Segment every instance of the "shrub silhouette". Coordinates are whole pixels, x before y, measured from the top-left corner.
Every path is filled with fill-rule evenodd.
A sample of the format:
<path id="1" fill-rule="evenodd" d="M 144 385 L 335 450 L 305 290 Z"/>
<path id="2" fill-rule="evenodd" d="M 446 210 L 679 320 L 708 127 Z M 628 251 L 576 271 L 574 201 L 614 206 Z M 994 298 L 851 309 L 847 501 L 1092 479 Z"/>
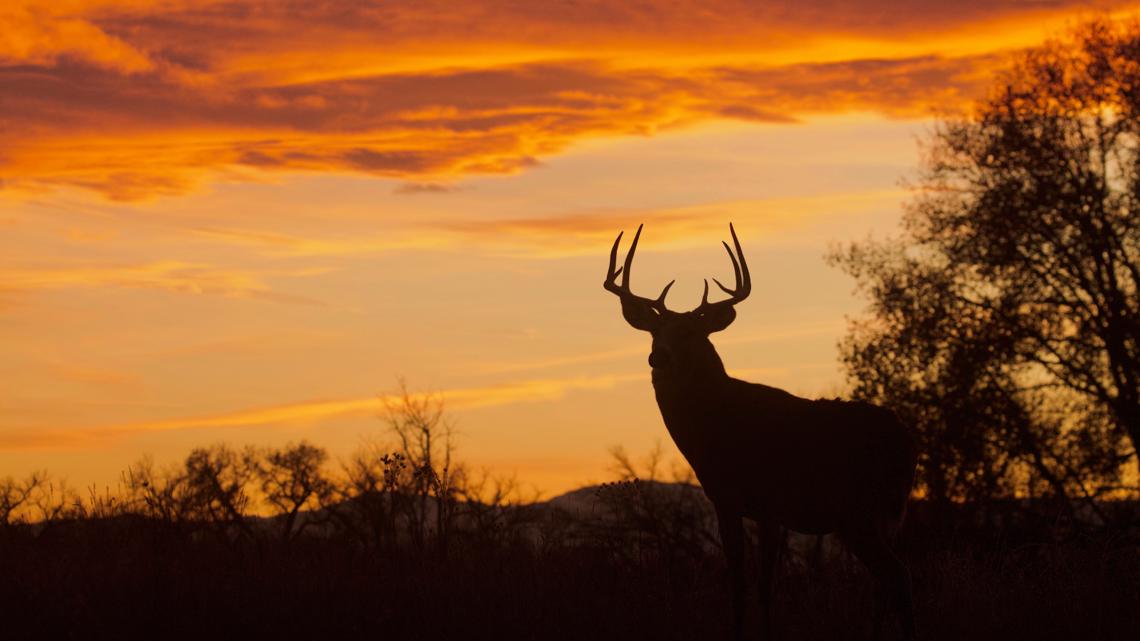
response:
<path id="1" fill-rule="evenodd" d="M 415 487 L 400 457 L 367 447 L 337 467 L 310 443 L 277 449 L 212 447 L 195 450 L 180 466 L 159 470 L 144 460 L 125 473 L 123 491 L 77 495 L 46 474 L 0 483 L 2 505 L 15 506 L 0 534 L 0 603 L 6 604 L 6 639 L 366 638 L 445 639 L 490 629 L 501 639 L 705 639 L 725 636 L 729 602 L 721 584 L 726 571 L 716 542 L 710 507 L 683 469 L 665 477 L 653 463 L 637 466 L 619 452 L 613 482 L 581 489 L 547 501 L 525 500 L 512 481 L 488 476 L 459 485 L 447 546 L 433 527 L 417 542 L 396 496 Z M 1009 506 L 1006 528 L 963 522 L 946 531 L 919 528 L 903 531 L 902 549 L 915 571 L 917 608 L 931 638 L 1130 639 L 1140 618 L 1133 605 L 1140 596 L 1140 533 L 1124 530 L 1076 530 L 1054 520 L 1022 521 L 1022 506 Z M 867 639 L 870 577 L 844 555 L 824 554 L 808 572 L 814 538 L 790 542 L 776 629 L 788 639 Z M 295 513 L 291 531 L 284 528 L 304 491 L 275 507 L 267 502 L 260 473 L 238 471 L 264 468 L 270 455 L 300 451 L 308 464 L 276 468 L 297 471 L 301 487 L 314 478 L 325 478 L 333 490 Z M 1135 503 L 1117 502 L 1105 508 L 1140 512 Z M 245 514 L 239 527 L 224 500 Z M 920 525 L 926 504 L 912 505 Z M 291 488 L 288 475 L 274 481 Z M 203 496 L 203 486 L 223 496 Z M 420 505 L 414 491 L 408 505 Z"/>

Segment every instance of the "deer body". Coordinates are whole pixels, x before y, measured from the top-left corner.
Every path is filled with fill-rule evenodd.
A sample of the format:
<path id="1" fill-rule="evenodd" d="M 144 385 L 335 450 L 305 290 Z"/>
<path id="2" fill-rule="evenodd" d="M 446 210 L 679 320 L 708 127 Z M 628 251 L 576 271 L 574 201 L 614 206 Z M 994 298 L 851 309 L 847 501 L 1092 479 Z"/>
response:
<path id="1" fill-rule="evenodd" d="M 791 530 L 822 535 L 843 529 L 846 524 L 858 524 L 869 512 L 901 517 L 914 469 L 913 444 L 908 433 L 889 411 L 864 403 L 801 398 L 779 389 L 723 376 L 695 385 L 681 385 L 665 376 L 654 375 L 654 386 L 659 408 L 668 431 L 714 503 L 728 503 L 748 518 L 773 518 Z"/>
<path id="2" fill-rule="evenodd" d="M 734 305 L 750 293 L 750 277 L 735 231 L 731 230 L 737 253 L 725 244 L 737 275 L 735 290 L 715 282 L 731 299 L 709 304 L 707 281 L 701 306 L 684 314 L 668 310 L 664 304 L 671 282 L 656 301 L 635 296 L 629 290 L 629 273 L 640 232 L 640 226 L 622 268 L 615 266 L 620 234 L 612 251 L 605 288 L 621 296 L 623 313 L 628 323 L 653 335 L 649 360 L 657 403 L 669 434 L 692 467 L 717 514 L 731 578 L 734 610 L 734 633 L 741 636 L 745 593 L 743 517 L 755 520 L 761 528 L 760 591 L 764 627 L 771 626 L 770 598 L 780 549 L 781 527 L 812 534 L 837 533 L 876 577 L 888 596 L 895 599 L 905 638 L 913 638 L 909 574 L 891 549 L 891 541 L 903 518 L 914 475 L 916 454 L 913 437 L 890 411 L 862 402 L 805 399 L 773 387 L 730 378 L 707 335 L 727 327 L 735 317 Z M 621 285 L 616 284 L 617 275 L 625 273 Z"/>

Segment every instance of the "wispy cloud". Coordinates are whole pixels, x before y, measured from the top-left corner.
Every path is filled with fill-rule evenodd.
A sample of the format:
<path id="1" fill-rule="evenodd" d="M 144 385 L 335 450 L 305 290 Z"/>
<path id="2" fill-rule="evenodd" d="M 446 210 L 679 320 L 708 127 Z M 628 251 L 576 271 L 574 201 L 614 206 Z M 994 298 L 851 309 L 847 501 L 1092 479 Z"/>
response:
<path id="1" fill-rule="evenodd" d="M 305 235 L 232 228 L 195 228 L 189 232 L 203 241 L 253 248 L 272 256 L 327 256 L 367 254 L 412 250 L 458 250 L 468 253 L 475 251 L 532 258 L 553 258 L 595 254 L 608 248 L 618 230 L 631 230 L 646 222 L 656 245 L 674 248 L 706 245 L 710 237 L 721 238 L 725 221 L 732 221 L 752 234 L 771 235 L 810 223 L 822 216 L 858 214 L 875 209 L 894 209 L 908 192 L 901 189 L 881 190 L 721 202 L 684 207 L 573 212 L 536 217 L 430 220 L 408 223 L 375 235 Z"/>
<path id="2" fill-rule="evenodd" d="M 313 300 L 277 292 L 251 272 L 220 268 L 206 264 L 176 261 L 160 261 L 147 263 L 124 265 L 106 265 L 90 264 L 61 267 L 0 267 L 0 291 L 30 291 L 75 288 L 113 287 L 149 289 L 188 294 L 203 294 L 239 298 L 257 298 L 282 302 L 315 303 Z"/>
<path id="3" fill-rule="evenodd" d="M 174 418 L 134 423 L 62 428 L 49 426 L 1 430 L 0 435 L 0 450 L 16 450 L 40 448 L 84 446 L 135 434 L 190 429 L 239 427 L 315 423 L 353 415 L 377 414 L 383 412 L 387 403 L 398 400 L 395 395 L 380 395 L 375 397 L 316 400 L 249 409 L 242 409 L 217 414 Z M 559 399 L 572 391 L 607 389 L 633 381 L 646 380 L 648 373 L 638 373 L 520 381 L 496 386 L 452 389 L 438 392 L 450 409 L 474 409 L 524 403 L 547 402 Z"/>
<path id="4" fill-rule="evenodd" d="M 500 374 L 555 369 L 627 359 L 634 356 L 647 356 L 647 343 L 635 346 L 535 360 L 523 360 L 510 362 L 481 363 L 474 368 L 478 374 Z M 781 341 L 825 335 L 839 335 L 845 327 L 842 321 L 799 324 L 792 326 L 780 326 L 754 329 L 748 334 L 725 339 L 718 338 L 714 342 L 719 345 L 741 345 Z M 755 369 L 747 372 L 769 372 L 774 370 Z"/>
<path id="5" fill-rule="evenodd" d="M 260 249 L 267 255 L 280 256 L 327 256 L 381 253 L 400 250 L 446 249 L 454 244 L 454 239 L 445 234 L 428 231 L 394 230 L 384 234 L 373 236 L 347 235 L 341 236 L 310 236 L 232 228 L 196 228 L 189 233 L 210 242 Z"/>
<path id="6" fill-rule="evenodd" d="M 463 188 L 453 184 L 448 184 L 428 182 L 405 182 L 394 189 L 393 193 L 400 195 L 431 194 L 439 194 L 454 193 L 459 191 Z"/>

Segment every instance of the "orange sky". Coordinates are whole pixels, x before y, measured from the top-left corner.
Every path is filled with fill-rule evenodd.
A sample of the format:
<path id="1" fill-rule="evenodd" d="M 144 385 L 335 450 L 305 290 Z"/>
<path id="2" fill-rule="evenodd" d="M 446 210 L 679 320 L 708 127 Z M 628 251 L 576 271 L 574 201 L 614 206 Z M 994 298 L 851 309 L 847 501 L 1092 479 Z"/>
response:
<path id="1" fill-rule="evenodd" d="M 674 277 L 673 307 L 696 304 L 703 278 L 730 270 L 718 242 L 734 220 L 753 268 L 756 285 L 733 327 L 715 339 L 732 373 L 813 395 L 842 389 L 835 349 L 846 315 L 859 311 L 850 281 L 820 260 L 830 244 L 893 231 L 905 193 L 899 183 L 917 164 L 916 144 L 936 116 L 968 107 L 1010 53 L 1104 8 L 1127 14 L 1131 3 L 977 1 L 558 2 L 54 1 L 0 6 L 0 476 L 45 468 L 79 485 L 115 483 L 118 471 L 144 453 L 172 462 L 196 445 L 214 442 L 276 444 L 304 437 L 343 455 L 364 440 L 383 439 L 378 400 L 404 375 L 413 388 L 444 392 L 459 428 L 462 458 L 551 492 L 605 477 L 606 450 L 618 443 L 637 453 L 666 438 L 652 398 L 645 361 L 649 340 L 623 323 L 616 302 L 600 286 L 609 245 L 618 230 L 647 223 L 636 287 L 652 294 Z"/>

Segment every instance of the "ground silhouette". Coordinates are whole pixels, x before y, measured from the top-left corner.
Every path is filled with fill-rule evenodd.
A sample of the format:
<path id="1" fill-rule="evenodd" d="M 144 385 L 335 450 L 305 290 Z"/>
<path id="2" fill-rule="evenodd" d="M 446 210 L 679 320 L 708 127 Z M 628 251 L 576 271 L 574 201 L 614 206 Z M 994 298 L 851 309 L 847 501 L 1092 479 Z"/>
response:
<path id="1" fill-rule="evenodd" d="M 362 495 L 303 512 L 296 519 L 314 524 L 286 538 L 282 525 L 287 516 L 244 516 L 242 528 L 224 514 L 162 518 L 124 494 L 112 509 L 82 498 L 83 513 L 64 505 L 51 520 L 9 524 L 0 528 L 0 603 L 5 617 L 4 638 L 14 641 L 52 639 L 376 639 L 438 640 L 459 638 L 554 639 L 704 640 L 729 636 L 731 607 L 713 509 L 695 484 L 627 479 L 538 502 L 457 502 L 445 544 L 432 525 L 418 541 L 414 523 L 399 515 L 404 506 L 419 506 L 419 498 L 382 493 Z M 926 502 L 916 501 L 900 537 L 898 549 L 915 574 L 915 608 L 925 639 L 936 641 L 965 639 L 1131 640 L 1140 622 L 1140 549 L 1136 533 L 1104 532 L 1091 522 L 1064 522 L 1049 503 L 1011 503 L 981 519 L 967 510 L 952 530 L 939 530 Z M 869 621 L 873 578 L 830 537 L 790 537 L 776 573 L 775 638 L 828 641 L 879 639 Z M 1139 514 L 1136 503 L 1105 506 Z"/>

